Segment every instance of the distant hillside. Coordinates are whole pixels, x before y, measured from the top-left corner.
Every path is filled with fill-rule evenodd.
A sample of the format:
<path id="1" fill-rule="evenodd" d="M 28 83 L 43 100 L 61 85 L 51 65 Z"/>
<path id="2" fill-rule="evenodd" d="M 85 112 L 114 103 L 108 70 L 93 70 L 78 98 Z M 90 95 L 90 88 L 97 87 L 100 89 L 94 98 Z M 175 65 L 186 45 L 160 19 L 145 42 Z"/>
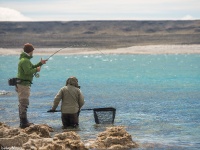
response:
<path id="1" fill-rule="evenodd" d="M 82 21 L 60 22 L 0 22 L 0 47 L 5 48 L 9 48 L 22 47 L 23 44 L 28 42 L 32 43 L 36 47 L 67 47 L 65 46 L 74 47 L 93 47 L 110 48 L 125 47 L 137 45 L 168 44 L 200 44 L 200 19 L 195 21 Z"/>

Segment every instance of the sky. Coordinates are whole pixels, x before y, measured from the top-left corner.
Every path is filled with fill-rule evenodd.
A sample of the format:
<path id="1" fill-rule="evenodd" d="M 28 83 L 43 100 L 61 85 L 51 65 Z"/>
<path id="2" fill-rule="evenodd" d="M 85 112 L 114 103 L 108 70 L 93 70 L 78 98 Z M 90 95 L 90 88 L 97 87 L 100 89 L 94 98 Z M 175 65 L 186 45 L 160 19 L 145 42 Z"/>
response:
<path id="1" fill-rule="evenodd" d="M 75 21 L 98 20 L 200 20 L 200 0 L 0 0 L 0 21 Z"/>

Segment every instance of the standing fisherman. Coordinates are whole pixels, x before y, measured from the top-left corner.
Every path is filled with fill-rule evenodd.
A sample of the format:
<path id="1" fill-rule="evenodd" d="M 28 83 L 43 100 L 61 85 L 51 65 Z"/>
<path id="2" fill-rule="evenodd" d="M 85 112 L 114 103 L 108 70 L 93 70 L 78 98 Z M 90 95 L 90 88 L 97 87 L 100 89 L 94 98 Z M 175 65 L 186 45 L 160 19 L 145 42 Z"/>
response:
<path id="1" fill-rule="evenodd" d="M 29 104 L 30 88 L 30 87 L 32 83 L 33 77 L 35 73 L 40 72 L 41 66 L 46 63 L 47 60 L 41 60 L 38 64 L 34 65 L 32 64 L 30 60 L 33 56 L 33 52 L 34 48 L 32 44 L 28 43 L 27 42 L 24 46 L 23 51 L 20 56 L 20 60 L 18 64 L 18 74 L 17 76 L 20 80 L 20 84 L 19 82 L 16 86 L 16 90 L 18 94 L 19 104 L 19 112 L 20 124 L 20 128 L 24 128 L 28 127 L 33 123 L 29 123 L 28 119 L 27 118 L 27 109 Z"/>

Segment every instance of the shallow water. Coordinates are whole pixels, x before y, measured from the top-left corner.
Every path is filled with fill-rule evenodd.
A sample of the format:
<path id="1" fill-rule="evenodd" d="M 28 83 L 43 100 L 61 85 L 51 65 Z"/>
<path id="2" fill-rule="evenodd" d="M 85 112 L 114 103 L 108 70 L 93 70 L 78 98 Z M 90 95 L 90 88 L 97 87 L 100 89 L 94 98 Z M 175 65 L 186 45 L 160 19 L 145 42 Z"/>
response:
<path id="1" fill-rule="evenodd" d="M 119 125 L 126 126 L 126 130 L 132 135 L 134 141 L 141 143 L 140 149 L 199 149 L 200 147 L 200 91 L 200 55 L 195 54 L 167 55 L 109 55 L 98 54 L 94 55 L 72 55 L 60 56 L 56 55 L 47 62 L 42 68 L 40 74 L 40 78 L 34 78 L 34 83 L 31 88 L 30 105 L 28 111 L 29 120 L 37 124 L 41 123 L 45 123 L 55 128 L 56 132 L 61 132 L 61 124 L 60 113 L 47 113 L 52 104 L 54 97 L 60 88 L 64 85 L 67 78 L 72 75 L 77 77 L 86 101 L 84 108 L 115 107 L 117 111 L 114 125 L 117 126 Z M 16 93 L 13 87 L 8 86 L 7 82 L 8 78 L 15 77 L 17 73 L 18 56 L 0 56 L 0 93 L 10 92 L 6 95 L 0 94 L 0 121 L 17 128 L 19 123 L 18 116 L 18 102 Z M 108 125 L 95 125 L 93 113 L 90 109 L 90 111 L 81 111 L 80 118 L 80 127 L 81 131 L 77 131 L 83 140 L 87 140 L 96 138 L 98 133 L 105 130 Z M 32 62 L 37 64 L 41 57 L 46 58 L 49 56 L 34 56 Z"/>

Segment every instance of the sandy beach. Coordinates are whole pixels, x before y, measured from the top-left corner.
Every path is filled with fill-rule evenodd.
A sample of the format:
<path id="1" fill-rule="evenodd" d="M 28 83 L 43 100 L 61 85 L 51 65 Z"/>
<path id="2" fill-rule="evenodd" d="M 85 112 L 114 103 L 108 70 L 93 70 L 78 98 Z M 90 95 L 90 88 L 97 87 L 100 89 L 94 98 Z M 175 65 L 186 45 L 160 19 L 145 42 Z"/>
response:
<path id="1" fill-rule="evenodd" d="M 124 48 L 111 49 L 85 48 L 40 48 L 35 48 L 34 53 L 34 55 L 50 55 L 59 50 L 61 50 L 55 55 L 66 55 L 85 54 L 199 54 L 200 52 L 200 45 L 150 45 L 146 46 L 135 46 Z M 0 55 L 18 55 L 22 52 L 22 48 L 0 48 Z"/>

